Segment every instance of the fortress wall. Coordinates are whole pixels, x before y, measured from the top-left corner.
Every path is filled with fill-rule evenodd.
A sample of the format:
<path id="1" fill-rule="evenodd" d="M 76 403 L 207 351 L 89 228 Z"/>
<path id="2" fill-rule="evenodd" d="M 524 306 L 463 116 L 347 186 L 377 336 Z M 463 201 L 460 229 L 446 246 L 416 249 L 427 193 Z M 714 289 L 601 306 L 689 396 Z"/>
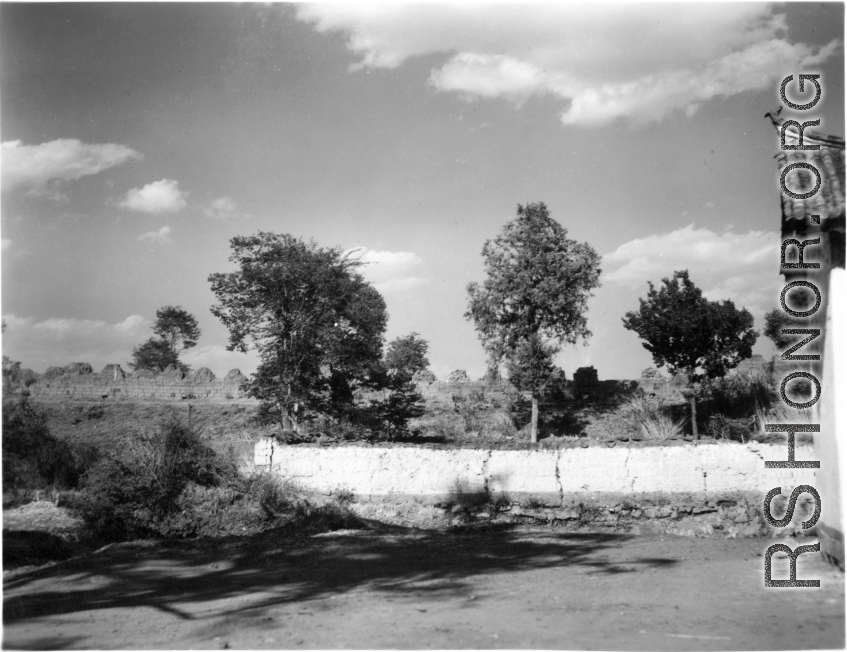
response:
<path id="1" fill-rule="evenodd" d="M 193 399 L 219 401 L 244 398 L 241 384 L 248 379 L 237 369 L 231 370 L 224 378 L 216 378 L 210 370 L 203 368 L 185 375 L 178 369 L 170 368 L 160 374 L 149 371 L 127 372 L 118 365 L 109 365 L 99 373 L 94 373 L 89 364 L 76 363 L 64 368 L 52 367 L 28 388 L 32 396 L 50 396 L 104 400 L 139 399 L 155 399 L 174 400 Z"/>

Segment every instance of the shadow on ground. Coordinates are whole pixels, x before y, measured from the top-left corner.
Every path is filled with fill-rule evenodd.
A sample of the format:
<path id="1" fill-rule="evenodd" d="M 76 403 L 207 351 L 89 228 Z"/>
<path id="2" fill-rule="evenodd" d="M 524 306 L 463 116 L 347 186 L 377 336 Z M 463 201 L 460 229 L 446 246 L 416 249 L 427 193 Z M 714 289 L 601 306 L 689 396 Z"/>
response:
<path id="1" fill-rule="evenodd" d="M 591 572 L 613 574 L 668 567 L 678 562 L 663 558 L 635 558 L 626 560 L 626 569 L 604 559 L 603 551 L 620 545 L 630 537 L 616 534 L 546 532 L 536 537 L 507 525 L 452 532 L 435 532 L 394 528 L 387 530 L 348 530 L 314 536 L 295 536 L 274 530 L 252 537 L 170 542 L 135 542 L 110 546 L 96 554 L 72 559 L 53 567 L 21 572 L 5 581 L 4 621 L 8 625 L 30 619 L 93 610 L 146 606 L 188 620 L 199 620 L 197 603 L 251 595 L 250 606 L 232 608 L 220 615 L 259 618 L 271 607 L 335 595 L 365 587 L 370 591 L 400 594 L 411 591 L 437 598 L 471 595 L 471 576 L 567 566 L 587 567 Z M 34 590 L 27 585 L 45 578 L 52 590 Z"/>

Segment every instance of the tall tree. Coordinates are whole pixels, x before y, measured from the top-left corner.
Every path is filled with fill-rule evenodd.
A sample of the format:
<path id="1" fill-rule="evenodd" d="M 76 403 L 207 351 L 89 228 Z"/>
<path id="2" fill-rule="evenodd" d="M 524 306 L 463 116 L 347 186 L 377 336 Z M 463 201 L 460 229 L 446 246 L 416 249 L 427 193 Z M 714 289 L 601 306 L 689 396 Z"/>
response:
<path id="1" fill-rule="evenodd" d="M 411 377 L 415 372 L 427 369 L 430 363 L 426 356 L 430 344 L 415 331 L 406 336 L 396 338 L 388 344 L 385 357 L 386 367 L 390 370 L 403 371 Z"/>
<path id="2" fill-rule="evenodd" d="M 536 443 L 539 388 L 552 372 L 552 365 L 541 352 L 552 351 L 560 342 L 575 343 L 580 338 L 590 337 L 585 315 L 592 289 L 599 287 L 600 256 L 587 244 L 568 239 L 566 229 L 550 217 L 546 206 L 540 202 L 518 207 L 516 218 L 505 225 L 501 233 L 492 241 L 486 241 L 482 250 L 487 278 L 482 284 L 473 282 L 468 285 L 469 305 L 465 318 L 473 320 L 492 364 L 511 359 L 513 368 L 522 368 L 522 378 L 533 377 L 532 388 L 533 417 L 531 427 L 531 441 Z"/>
<path id="3" fill-rule="evenodd" d="M 671 374 L 684 374 L 687 378 L 687 394 L 691 411 L 692 430 L 695 440 L 699 440 L 694 384 L 706 378 L 722 377 L 742 361 L 752 356 L 752 347 L 758 338 L 758 332 L 752 329 L 753 317 L 746 309 L 737 309 L 732 301 L 709 301 L 702 296 L 702 291 L 691 281 L 687 270 L 675 271 L 672 278 L 662 278 L 662 288 L 657 290 L 650 281 L 647 299 L 639 299 L 639 310 L 628 312 L 623 319 L 624 327 L 635 332 L 644 340 L 643 345 L 652 355 L 655 364 L 660 367 L 667 365 Z"/>
<path id="4" fill-rule="evenodd" d="M 172 365 L 180 368 L 184 372 L 189 372 L 189 366 L 179 361 L 179 353 L 184 350 L 195 346 L 201 334 L 196 318 L 179 306 L 165 306 L 156 312 L 156 319 L 152 328 L 156 337 L 151 338 L 139 346 L 134 348 L 132 354 L 133 360 L 129 366 L 136 370 L 145 369 L 160 372 Z"/>
<path id="5" fill-rule="evenodd" d="M 305 412 L 339 412 L 352 402 L 354 388 L 367 383 L 373 368 L 380 364 L 387 314 L 383 297 L 356 272 L 362 263 L 345 256 L 339 248 L 320 248 L 312 241 L 307 243 L 290 235 L 261 232 L 253 236 L 232 238 L 230 260 L 237 268 L 236 272 L 211 274 L 209 280 L 219 302 L 211 310 L 230 331 L 228 349 L 245 352 L 252 346 L 259 353 L 260 363 L 247 388 L 248 394 L 260 400 L 263 415 L 278 421 L 283 429 L 296 428 Z"/>
<path id="6" fill-rule="evenodd" d="M 179 306 L 165 306 L 157 311 L 153 330 L 155 334 L 168 343 L 170 349 L 176 356 L 183 350 L 195 346 L 201 334 L 197 321 L 192 315 Z"/>

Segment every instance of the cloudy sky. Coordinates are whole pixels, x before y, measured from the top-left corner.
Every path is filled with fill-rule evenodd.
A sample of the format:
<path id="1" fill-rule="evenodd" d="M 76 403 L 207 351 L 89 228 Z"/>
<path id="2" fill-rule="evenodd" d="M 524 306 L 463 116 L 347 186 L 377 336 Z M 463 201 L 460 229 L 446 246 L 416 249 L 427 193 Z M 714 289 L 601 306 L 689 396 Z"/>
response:
<path id="1" fill-rule="evenodd" d="M 778 83 L 789 74 L 820 72 L 825 96 L 813 113 L 828 133 L 844 136 L 843 4 L 410 5 L 44 4 L 0 4 L 2 167 L 2 273 L 3 353 L 37 371 L 75 361 L 127 364 L 133 347 L 148 338 L 157 307 L 180 304 L 196 316 L 204 333 L 184 361 L 222 375 L 231 368 L 254 371 L 255 356 L 226 352 L 227 331 L 211 314 L 210 273 L 230 270 L 229 238 L 262 230 L 313 238 L 322 246 L 360 247 L 368 277 L 385 296 L 390 314 L 388 338 L 416 331 L 430 341 L 432 369 L 440 377 L 457 368 L 482 376 L 486 361 L 472 324 L 464 320 L 467 282 L 484 278 L 480 248 L 514 216 L 517 204 L 543 200 L 573 238 L 590 243 L 603 257 L 602 286 L 589 306 L 590 345 L 566 349 L 559 362 L 570 375 L 577 366 L 593 364 L 602 378 L 635 378 L 652 360 L 620 320 L 653 281 L 685 267 L 710 299 L 730 298 L 751 311 L 761 329 L 763 313 L 778 302 L 779 206 L 775 132 L 762 114 L 779 106 Z M 763 337 L 755 350 L 769 356 L 775 351 Z"/>

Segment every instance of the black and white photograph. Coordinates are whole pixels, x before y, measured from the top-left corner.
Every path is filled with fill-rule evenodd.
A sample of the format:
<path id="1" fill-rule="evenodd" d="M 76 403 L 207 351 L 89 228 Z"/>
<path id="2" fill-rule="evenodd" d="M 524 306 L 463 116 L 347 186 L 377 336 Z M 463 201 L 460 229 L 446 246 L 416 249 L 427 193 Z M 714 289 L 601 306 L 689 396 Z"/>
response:
<path id="1" fill-rule="evenodd" d="M 844 470 L 847 466 L 845 225 L 844 2 L 424 2 L 418 3 L 0 2 L 0 7 L 0 264 L 2 268 L 2 648 L 13 650 L 116 649 L 423 650 L 491 649 L 688 651 L 845 649 Z"/>

